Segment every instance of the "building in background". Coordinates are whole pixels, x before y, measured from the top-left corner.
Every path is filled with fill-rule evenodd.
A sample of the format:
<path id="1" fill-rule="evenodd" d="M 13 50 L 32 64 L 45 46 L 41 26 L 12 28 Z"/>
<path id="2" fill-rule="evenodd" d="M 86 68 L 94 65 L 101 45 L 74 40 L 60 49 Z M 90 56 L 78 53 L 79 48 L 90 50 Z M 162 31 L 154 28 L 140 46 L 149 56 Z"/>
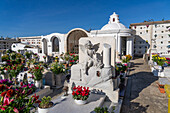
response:
<path id="1" fill-rule="evenodd" d="M 28 44 L 31 45 L 36 46 L 40 48 L 42 48 L 41 40 L 41 36 L 33 36 L 29 37 L 19 37 L 19 39 L 21 42 L 22 43 Z"/>
<path id="2" fill-rule="evenodd" d="M 149 54 L 149 48 L 151 51 L 151 53 L 159 53 L 163 55 L 169 55 L 170 53 L 170 20 L 167 20 L 163 21 L 155 21 L 151 22 L 135 23 L 130 24 L 130 28 L 134 30 L 135 30 L 134 35 L 135 35 L 134 48 L 134 55 L 137 56 L 144 56 L 142 55 L 146 53 L 146 50 Z"/>
<path id="3" fill-rule="evenodd" d="M 89 37 L 93 38 L 94 37 L 111 37 L 115 39 L 116 41 L 116 54 L 117 58 L 119 58 L 123 55 L 128 55 L 129 53 L 132 57 L 133 55 L 133 49 L 134 43 L 133 45 L 134 38 L 132 34 L 133 34 L 132 32 L 133 30 L 126 28 L 123 24 L 119 22 L 119 15 L 118 15 L 114 12 L 111 16 L 110 14 L 109 22 L 100 29 L 99 30 L 95 30 L 87 31 L 81 28 L 77 28 L 70 30 L 67 34 L 55 33 L 48 35 L 42 37 L 42 53 L 46 55 L 53 56 L 59 55 L 66 52 L 79 54 L 79 40 L 80 38 Z"/>
<path id="4" fill-rule="evenodd" d="M 7 38 L 9 37 L 5 38 L 1 37 L 0 40 L 0 50 L 4 50 L 11 49 L 11 45 L 14 43 L 19 43 L 20 42 L 17 37 L 16 39 L 14 38 Z"/>

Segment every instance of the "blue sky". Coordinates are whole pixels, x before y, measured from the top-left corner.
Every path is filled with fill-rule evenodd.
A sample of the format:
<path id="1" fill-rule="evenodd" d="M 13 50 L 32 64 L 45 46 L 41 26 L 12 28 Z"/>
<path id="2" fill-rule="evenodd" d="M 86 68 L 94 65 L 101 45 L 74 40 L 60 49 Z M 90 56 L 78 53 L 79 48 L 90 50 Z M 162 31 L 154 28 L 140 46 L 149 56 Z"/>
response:
<path id="1" fill-rule="evenodd" d="M 62 33 L 66 33 L 70 30 L 74 28 L 82 28 L 86 30 L 93 29 L 98 30 L 108 22 L 110 15 L 114 12 L 119 13 L 120 21 L 127 27 L 132 23 L 143 22 L 144 20 L 153 19 L 156 21 L 162 20 L 163 18 L 166 20 L 170 20 L 170 0 L 0 0 L 0 36 L 18 37 L 21 36 L 32 36 L 45 35 L 56 32 Z"/>

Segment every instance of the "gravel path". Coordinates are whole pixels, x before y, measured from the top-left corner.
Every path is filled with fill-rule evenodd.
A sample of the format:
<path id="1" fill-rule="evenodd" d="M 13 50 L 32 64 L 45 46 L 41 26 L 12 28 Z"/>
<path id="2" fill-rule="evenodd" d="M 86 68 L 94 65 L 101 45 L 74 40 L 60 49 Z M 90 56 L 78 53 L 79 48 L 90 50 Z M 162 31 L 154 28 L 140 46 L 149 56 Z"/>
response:
<path id="1" fill-rule="evenodd" d="M 131 67 L 130 75 L 128 78 L 128 83 L 126 88 L 126 92 L 124 100 L 121 111 L 121 113 L 167 113 L 168 111 L 168 100 L 165 94 L 160 93 L 158 87 L 157 83 L 158 81 L 158 77 L 153 76 L 153 75 L 150 71 L 150 70 L 149 66 L 145 63 L 144 62 L 142 58 L 138 58 L 134 60 L 133 59 L 132 69 Z"/>

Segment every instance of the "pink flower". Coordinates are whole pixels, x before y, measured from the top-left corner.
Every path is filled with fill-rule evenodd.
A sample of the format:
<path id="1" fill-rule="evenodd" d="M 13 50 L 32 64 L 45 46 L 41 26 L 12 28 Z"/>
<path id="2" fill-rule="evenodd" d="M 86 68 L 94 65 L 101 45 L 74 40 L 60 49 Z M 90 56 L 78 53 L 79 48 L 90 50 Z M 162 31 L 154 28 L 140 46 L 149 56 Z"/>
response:
<path id="1" fill-rule="evenodd" d="M 13 101 L 15 100 L 13 99 L 9 100 L 9 98 L 5 96 L 4 99 L 3 106 L 7 106 L 8 105 Z"/>
<path id="2" fill-rule="evenodd" d="M 14 111 L 15 113 L 19 113 L 18 109 L 14 107 Z"/>
<path id="3" fill-rule="evenodd" d="M 4 111 L 5 111 L 5 108 L 0 106 L 0 109 Z"/>
<path id="4" fill-rule="evenodd" d="M 127 66 L 127 63 L 123 64 L 126 66 Z"/>

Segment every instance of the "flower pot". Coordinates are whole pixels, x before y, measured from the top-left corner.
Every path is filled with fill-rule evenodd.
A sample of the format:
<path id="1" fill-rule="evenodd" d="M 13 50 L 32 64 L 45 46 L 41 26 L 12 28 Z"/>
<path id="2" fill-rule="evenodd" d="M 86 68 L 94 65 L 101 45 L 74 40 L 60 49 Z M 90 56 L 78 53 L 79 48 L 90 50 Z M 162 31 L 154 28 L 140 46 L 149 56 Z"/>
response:
<path id="1" fill-rule="evenodd" d="M 75 103 L 79 105 L 83 105 L 87 103 L 87 100 L 74 100 Z"/>
<path id="2" fill-rule="evenodd" d="M 154 62 L 154 65 L 157 65 L 157 62 Z"/>
<path id="3" fill-rule="evenodd" d="M 48 113 L 50 109 L 55 105 L 53 103 L 53 106 L 49 108 L 42 108 L 38 107 L 38 113 Z"/>
<path id="4" fill-rule="evenodd" d="M 69 67 L 73 66 L 71 65 L 73 64 L 69 64 Z"/>
<path id="5" fill-rule="evenodd" d="M 42 86 L 42 80 L 37 81 L 36 79 L 35 84 L 35 85 L 37 88 L 41 88 Z"/>
<path id="6" fill-rule="evenodd" d="M 165 93 L 164 85 L 158 84 L 158 87 L 161 93 Z"/>
<path id="7" fill-rule="evenodd" d="M 162 66 L 160 66 L 158 67 L 159 71 L 162 71 Z"/>

